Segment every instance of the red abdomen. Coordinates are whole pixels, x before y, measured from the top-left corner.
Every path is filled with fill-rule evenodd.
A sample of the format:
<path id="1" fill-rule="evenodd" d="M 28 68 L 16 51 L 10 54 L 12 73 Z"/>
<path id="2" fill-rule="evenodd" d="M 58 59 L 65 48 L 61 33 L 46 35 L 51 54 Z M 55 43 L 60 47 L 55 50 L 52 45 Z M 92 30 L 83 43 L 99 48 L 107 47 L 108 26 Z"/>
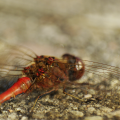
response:
<path id="1" fill-rule="evenodd" d="M 15 97 L 15 96 L 24 92 L 25 93 L 27 89 L 31 86 L 31 82 L 30 78 L 26 77 L 22 77 L 24 78 L 19 78 L 17 82 L 13 84 L 13 86 L 6 91 L 4 93 L 0 94 L 0 103 L 2 103 L 10 99 L 11 97 Z"/>

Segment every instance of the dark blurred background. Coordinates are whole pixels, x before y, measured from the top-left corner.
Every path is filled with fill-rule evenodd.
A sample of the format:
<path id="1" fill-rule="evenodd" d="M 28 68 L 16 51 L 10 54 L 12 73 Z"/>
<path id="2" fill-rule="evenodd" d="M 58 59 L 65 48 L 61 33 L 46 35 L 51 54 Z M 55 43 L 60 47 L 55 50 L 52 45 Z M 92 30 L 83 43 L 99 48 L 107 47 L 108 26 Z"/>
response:
<path id="1" fill-rule="evenodd" d="M 88 1 L 82 0 L 42 0 L 0 0 L 0 37 L 1 39 L 16 45 L 22 44 L 26 47 L 28 47 L 39 55 L 45 54 L 47 55 L 51 55 L 59 57 L 64 53 L 70 53 L 80 57 L 84 59 L 96 61 L 113 65 L 119 66 L 120 50 L 120 46 L 119 48 L 120 42 L 120 6 L 119 8 L 120 0 L 92 0 Z"/>

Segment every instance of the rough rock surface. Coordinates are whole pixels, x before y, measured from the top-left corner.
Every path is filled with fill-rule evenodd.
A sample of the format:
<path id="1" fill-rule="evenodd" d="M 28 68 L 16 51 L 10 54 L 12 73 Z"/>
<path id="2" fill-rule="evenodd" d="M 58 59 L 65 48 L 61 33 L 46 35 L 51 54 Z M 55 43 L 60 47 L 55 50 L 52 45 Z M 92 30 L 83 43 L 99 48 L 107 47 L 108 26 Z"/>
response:
<path id="1" fill-rule="evenodd" d="M 5 0 L 0 2 L 0 38 L 8 42 L 9 43 L 17 45 L 21 44 L 24 46 L 29 48 L 37 54 L 40 55 L 51 55 L 59 57 L 65 53 L 69 53 L 77 56 L 87 60 L 94 61 L 119 67 L 120 65 L 119 59 L 120 57 L 120 23 L 119 21 L 120 17 L 119 0 L 92 0 L 88 1 L 82 0 L 54 0 L 50 1 L 46 0 L 16 0 Z M 41 120 L 61 120 L 66 119 L 73 120 L 77 119 L 86 120 L 109 120 L 107 119 L 115 120 L 120 119 L 120 100 L 120 91 L 119 84 L 120 86 L 119 75 L 119 68 L 117 72 L 116 78 L 113 78 L 112 75 L 109 77 L 109 81 L 104 82 L 104 73 L 98 76 L 93 76 L 91 69 L 89 69 L 87 74 L 83 78 L 78 81 L 81 82 L 83 81 L 88 82 L 92 79 L 93 87 L 97 86 L 101 89 L 105 87 L 108 89 L 105 92 L 99 91 L 98 92 L 94 89 L 83 88 L 76 89 L 68 90 L 68 93 L 78 97 L 82 99 L 82 101 L 77 100 L 66 95 L 62 93 L 62 88 L 54 95 L 47 95 L 39 99 L 32 113 L 28 111 L 33 107 L 37 93 L 34 92 L 24 97 L 24 95 L 20 95 L 4 103 L 0 107 L 0 120 L 6 119 L 13 120 L 34 120 L 32 119 Z M 111 70 L 111 75 L 112 73 L 114 77 L 115 72 Z M 104 86 L 107 84 L 109 86 Z"/>

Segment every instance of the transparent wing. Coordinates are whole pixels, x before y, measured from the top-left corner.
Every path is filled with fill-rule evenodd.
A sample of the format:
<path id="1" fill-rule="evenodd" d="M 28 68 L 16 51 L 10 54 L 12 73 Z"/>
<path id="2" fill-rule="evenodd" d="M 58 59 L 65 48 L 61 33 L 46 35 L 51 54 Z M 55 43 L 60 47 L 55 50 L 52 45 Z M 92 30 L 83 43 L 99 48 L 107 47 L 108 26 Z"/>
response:
<path id="1" fill-rule="evenodd" d="M 29 66 L 30 63 L 33 62 L 35 57 L 36 57 L 35 53 L 34 53 L 30 50 L 21 46 L 16 46 L 8 44 L 2 41 L 0 41 L 0 91 L 4 91 L 14 83 L 16 82 L 18 78 L 22 76 L 22 69 L 23 71 L 24 67 Z"/>
<path id="2" fill-rule="evenodd" d="M 111 108 L 114 106 L 115 110 L 117 108 L 119 108 L 120 92 L 120 68 L 118 67 L 112 66 L 105 64 L 91 61 L 85 60 L 83 60 L 83 61 L 85 65 L 85 72 L 82 78 L 77 81 L 74 82 L 76 83 L 69 83 L 67 86 L 67 88 L 71 89 L 72 87 L 76 89 L 75 91 L 68 90 L 68 93 L 74 95 L 72 96 L 77 96 L 77 97 L 82 100 L 80 101 L 82 105 L 82 101 L 84 101 L 83 104 L 85 104 L 85 102 L 89 102 L 89 104 L 94 105 L 97 103 L 97 104 L 104 105 Z M 88 83 L 88 85 L 86 84 L 83 83 Z"/>
<path id="3" fill-rule="evenodd" d="M 85 74 L 88 74 L 89 72 L 89 75 L 94 75 L 96 78 L 97 76 L 102 78 L 107 81 L 111 78 L 110 77 L 114 78 L 119 80 L 120 78 L 120 68 L 118 67 L 113 66 L 101 63 L 91 61 L 85 60 L 83 60 L 83 61 L 85 65 Z"/>
<path id="4" fill-rule="evenodd" d="M 87 87 L 81 84 L 78 84 L 77 82 L 73 85 L 78 86 L 79 90 L 78 92 L 76 91 L 77 94 L 80 95 L 79 98 L 82 97 L 85 98 L 85 95 L 84 95 L 81 97 L 81 92 L 85 91 L 85 94 L 92 94 L 91 95 L 92 97 L 97 98 L 99 97 L 105 101 L 109 99 L 107 98 L 110 98 L 112 102 L 109 103 L 117 102 L 117 98 L 118 100 L 120 97 L 120 74 L 120 68 L 108 65 L 101 63 L 85 60 L 83 60 L 83 61 L 85 65 L 85 73 L 83 77 L 79 80 L 82 84 L 82 82 L 86 82 L 89 83 L 89 86 Z M 30 50 L 21 46 L 16 46 L 8 44 L 4 42 L 0 41 L 0 91 L 2 92 L 4 91 L 14 83 L 15 83 L 18 78 L 22 77 L 22 70 L 25 68 L 23 67 L 29 66 L 33 61 L 34 63 L 34 57 L 35 59 L 37 55 Z M 113 100 L 113 96 L 117 96 L 116 102 L 115 99 Z M 78 66 L 77 64 L 76 68 Z M 111 106 L 113 105 L 111 104 L 110 104 Z M 69 85 L 71 84 L 67 84 Z M 70 87 L 72 86 L 68 86 Z"/>

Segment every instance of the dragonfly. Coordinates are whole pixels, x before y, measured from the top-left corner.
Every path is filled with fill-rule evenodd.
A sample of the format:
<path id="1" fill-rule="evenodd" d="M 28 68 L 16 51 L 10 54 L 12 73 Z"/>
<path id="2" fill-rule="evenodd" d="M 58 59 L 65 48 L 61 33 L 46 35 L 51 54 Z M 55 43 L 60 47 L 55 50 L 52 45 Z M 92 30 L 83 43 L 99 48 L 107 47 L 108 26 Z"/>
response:
<path id="1" fill-rule="evenodd" d="M 1 104 L 8 100 L 9 100 L 17 95 L 24 93 L 29 93 L 33 91 L 34 90 L 43 91 L 45 91 L 43 93 L 38 95 L 36 101 L 42 96 L 50 93 L 54 91 L 58 91 L 61 88 L 63 88 L 63 93 L 64 93 L 72 97 L 81 101 L 83 99 L 78 97 L 77 97 L 66 92 L 66 89 L 75 88 L 88 93 L 85 94 L 92 94 L 91 101 L 93 97 L 96 99 L 102 100 L 103 98 L 107 98 L 107 99 L 111 98 L 112 95 L 117 95 L 117 105 L 119 102 L 119 86 L 120 68 L 102 63 L 95 62 L 86 60 L 83 60 L 80 58 L 70 54 L 63 54 L 61 59 L 53 56 L 40 55 L 36 55 L 33 51 L 27 48 L 20 46 L 7 44 L 2 42 L 1 45 L 1 49 L 4 49 L 4 51 L 0 50 L 1 51 L 0 56 L 1 60 L 0 61 L 0 90 L 4 92 L 0 94 L 0 102 Z M 93 89 L 97 94 L 98 95 L 89 92 Z M 86 96 L 83 97 L 86 98 Z"/>

